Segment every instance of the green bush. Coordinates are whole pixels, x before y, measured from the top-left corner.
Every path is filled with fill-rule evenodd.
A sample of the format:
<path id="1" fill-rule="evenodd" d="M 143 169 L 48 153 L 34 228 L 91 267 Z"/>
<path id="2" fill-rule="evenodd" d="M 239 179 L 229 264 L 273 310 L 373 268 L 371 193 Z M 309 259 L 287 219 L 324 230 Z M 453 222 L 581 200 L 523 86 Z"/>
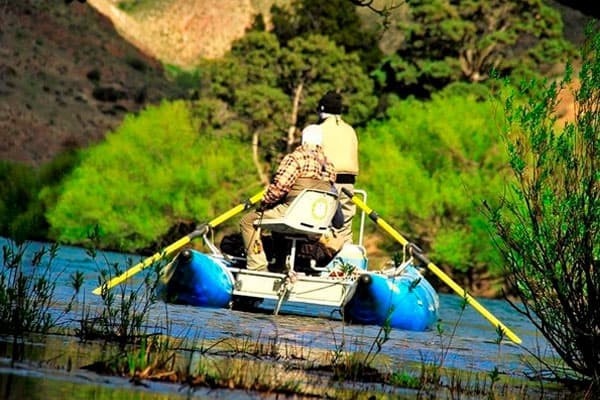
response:
<path id="1" fill-rule="evenodd" d="M 0 161 L 0 236 L 8 237 L 20 242 L 27 240 L 43 240 L 47 239 L 48 224 L 44 215 L 47 209 L 53 206 L 56 196 L 50 195 L 63 176 L 71 170 L 78 160 L 78 154 L 74 151 L 68 151 L 57 156 L 51 161 L 37 169 L 27 165 L 5 161 Z M 45 199 L 40 199 L 39 194 L 43 190 L 49 192 Z"/>
<path id="2" fill-rule="evenodd" d="M 35 197 L 36 191 L 39 187 L 39 183 L 34 169 L 30 166 L 4 161 L 0 161 L 0 235 L 7 237 L 14 237 L 15 225 L 15 220 L 21 215 L 27 212 L 28 207 Z"/>
<path id="3" fill-rule="evenodd" d="M 559 380 L 585 377 L 591 383 L 586 390 L 590 398 L 597 397 L 600 392 L 600 350 L 598 343 L 600 328 L 600 314 L 597 309 L 600 299 L 600 31 L 589 26 L 587 41 L 581 50 L 582 67 L 576 84 L 572 80 L 572 70 L 568 67 L 564 79 L 557 83 L 533 81 L 524 82 L 510 96 L 504 97 L 507 126 L 504 136 L 510 158 L 511 172 L 514 176 L 514 184 L 507 187 L 497 207 L 488 206 L 486 215 L 494 227 L 498 247 L 504 257 L 508 281 L 515 287 L 521 301 L 515 308 L 529 319 L 544 336 L 572 371 L 567 370 L 555 359 L 541 364 Z M 576 87 L 575 121 L 557 123 L 556 109 L 563 91 L 569 91 Z"/>
<path id="4" fill-rule="evenodd" d="M 490 241 L 486 221 L 480 214 L 481 201 L 490 194 L 501 192 L 507 174 L 506 157 L 499 147 L 501 143 L 499 132 L 501 123 L 496 117 L 490 101 L 482 100 L 482 86 L 452 88 L 433 96 L 432 101 L 422 102 L 412 98 L 402 101 L 398 101 L 389 108 L 385 119 L 370 124 L 360 135 L 360 152 L 361 170 L 358 185 L 369 190 L 369 203 L 393 225 L 405 232 L 407 237 L 424 247 L 436 263 L 456 271 L 484 273 L 488 269 L 495 276 L 502 274 L 496 262 L 498 256 Z"/>
<path id="5" fill-rule="evenodd" d="M 165 234 L 171 226 L 182 221 L 204 221 L 240 198 L 243 190 L 252 190 L 254 176 L 245 171 L 253 171 L 250 157 L 240 157 L 250 149 L 234 137 L 221 134 L 219 129 L 206 128 L 199 132 L 187 104 L 180 101 L 148 107 L 138 116 L 128 115 L 116 131 L 108 134 L 104 142 L 85 151 L 81 162 L 61 188 L 57 204 L 47 215 L 54 239 L 73 244 L 85 243 L 89 230 L 96 227 L 100 230 L 100 246 L 129 252 L 148 246 Z"/>

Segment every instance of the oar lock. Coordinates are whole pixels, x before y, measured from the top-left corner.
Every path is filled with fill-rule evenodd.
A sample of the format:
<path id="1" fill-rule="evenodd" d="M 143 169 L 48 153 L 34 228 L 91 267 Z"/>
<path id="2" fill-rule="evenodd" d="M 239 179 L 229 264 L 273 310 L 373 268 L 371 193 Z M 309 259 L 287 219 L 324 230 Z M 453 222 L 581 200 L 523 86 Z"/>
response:
<path id="1" fill-rule="evenodd" d="M 371 284 L 372 282 L 372 278 L 370 274 L 361 274 L 359 278 L 358 279 L 360 285 L 364 285 L 367 286 Z"/>
<path id="2" fill-rule="evenodd" d="M 186 264 L 190 262 L 192 258 L 192 253 L 190 249 L 186 249 L 179 253 L 178 258 L 178 262 Z"/>
<path id="3" fill-rule="evenodd" d="M 210 230 L 210 225 L 206 223 L 203 223 L 196 226 L 194 231 L 189 234 L 190 239 L 207 234 Z"/>
<path id="4" fill-rule="evenodd" d="M 410 253 L 414 255 L 423 253 L 423 250 L 415 244 L 410 242 L 409 241 L 408 246 Z"/>

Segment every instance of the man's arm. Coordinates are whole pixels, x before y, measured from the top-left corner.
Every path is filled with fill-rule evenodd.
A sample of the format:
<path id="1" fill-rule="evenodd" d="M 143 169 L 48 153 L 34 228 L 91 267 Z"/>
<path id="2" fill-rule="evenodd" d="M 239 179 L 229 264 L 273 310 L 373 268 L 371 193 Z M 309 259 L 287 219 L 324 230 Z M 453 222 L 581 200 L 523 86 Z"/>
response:
<path id="1" fill-rule="evenodd" d="M 267 208 L 281 201 L 288 193 L 294 184 L 300 173 L 300 168 L 298 163 L 292 155 L 288 154 L 284 158 L 280 164 L 271 184 L 268 187 L 262 201 L 261 208 Z"/>

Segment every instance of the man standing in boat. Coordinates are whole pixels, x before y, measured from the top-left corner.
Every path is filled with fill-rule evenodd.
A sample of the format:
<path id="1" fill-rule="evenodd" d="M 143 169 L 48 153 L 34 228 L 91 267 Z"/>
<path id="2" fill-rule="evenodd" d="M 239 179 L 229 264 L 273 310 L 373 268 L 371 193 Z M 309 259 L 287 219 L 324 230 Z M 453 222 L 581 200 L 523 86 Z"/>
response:
<path id="1" fill-rule="evenodd" d="M 354 184 L 359 171 L 358 154 L 358 140 L 355 130 L 347 123 L 341 117 L 343 107 L 341 95 L 334 91 L 329 91 L 318 102 L 317 111 L 319 115 L 319 125 L 322 129 L 323 133 L 322 147 L 325 155 L 329 161 L 333 163 L 336 169 L 336 180 L 335 185 L 342 208 L 344 223 L 342 228 L 335 230 L 336 234 L 344 239 L 345 243 L 352 243 L 352 219 L 356 212 L 356 204 L 342 191 L 342 187 L 354 194 Z"/>
<path id="2" fill-rule="evenodd" d="M 254 227 L 254 222 L 261 218 L 278 218 L 283 216 L 286 210 L 293 200 L 297 196 L 306 188 L 331 191 L 336 178 L 335 169 L 332 163 L 327 160 L 323 152 L 322 144 L 323 132 L 320 125 L 309 125 L 303 130 L 302 139 L 302 144 L 282 160 L 272 181 L 269 185 L 258 208 L 244 215 L 240 222 L 240 228 L 246 252 L 247 268 L 253 270 L 267 271 L 268 263 L 260 237 L 260 231 Z"/>

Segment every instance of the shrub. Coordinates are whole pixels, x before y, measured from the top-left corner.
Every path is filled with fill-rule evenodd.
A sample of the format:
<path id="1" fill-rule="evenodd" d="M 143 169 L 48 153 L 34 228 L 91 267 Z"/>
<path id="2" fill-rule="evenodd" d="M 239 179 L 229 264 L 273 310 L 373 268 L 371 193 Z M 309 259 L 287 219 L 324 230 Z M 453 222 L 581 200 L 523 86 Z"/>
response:
<path id="1" fill-rule="evenodd" d="M 239 157 L 249 151 L 237 138 L 220 134 L 221 130 L 213 128 L 219 121 L 204 125 L 205 129 L 198 133 L 186 102 L 166 102 L 158 106 L 150 106 L 138 116 L 128 115 L 122 125 L 114 132 L 108 134 L 104 142 L 87 150 L 83 155 L 81 162 L 60 188 L 56 206 L 47 213 L 53 238 L 67 243 L 82 244 L 86 242 L 89 231 L 98 226 L 101 238 L 99 243 L 101 247 L 129 251 L 147 247 L 168 231 L 171 226 L 183 221 L 202 221 L 242 197 L 240 191 L 257 189 L 248 185 L 254 177 L 239 172 L 252 170 L 250 157 Z"/>
<path id="2" fill-rule="evenodd" d="M 506 98 L 506 118 L 509 123 L 505 136 L 512 170 L 517 182 L 511 186 L 499 207 L 488 206 L 487 215 L 494 226 L 498 247 L 504 256 L 509 280 L 517 290 L 523 304 L 515 308 L 526 315 L 552 345 L 568 366 L 578 373 L 588 377 L 596 384 L 596 391 L 600 390 L 600 348 L 598 344 L 600 321 L 597 305 L 600 300 L 600 33 L 589 28 L 588 41 L 581 51 L 583 63 L 579 76 L 580 86 L 576 91 L 576 120 L 557 127 L 555 111 L 560 92 L 572 84 L 570 67 L 560 83 L 551 83 L 531 81 L 521 85 L 518 92 Z M 563 378 L 567 373 L 557 366 L 545 364 L 558 376 Z M 521 98 L 527 99 L 523 104 L 517 102 Z"/>

